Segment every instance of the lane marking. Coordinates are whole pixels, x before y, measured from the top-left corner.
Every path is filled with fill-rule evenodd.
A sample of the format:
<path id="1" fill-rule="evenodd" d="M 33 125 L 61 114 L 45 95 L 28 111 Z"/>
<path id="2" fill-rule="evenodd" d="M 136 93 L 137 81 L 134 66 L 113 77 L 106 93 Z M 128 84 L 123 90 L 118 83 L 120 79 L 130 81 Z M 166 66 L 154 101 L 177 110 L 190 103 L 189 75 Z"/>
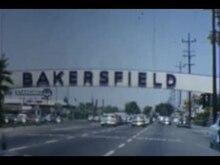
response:
<path id="1" fill-rule="evenodd" d="M 87 128 L 86 127 L 78 126 L 79 127 L 75 126 L 73 127 L 57 128 L 51 130 L 53 131 L 62 131 L 75 130 L 83 128 Z"/>
<path id="2" fill-rule="evenodd" d="M 74 136 L 68 136 L 70 137 L 66 137 L 66 139 L 74 139 L 76 137 Z"/>
<path id="3" fill-rule="evenodd" d="M 119 145 L 118 148 L 121 148 L 125 146 L 125 144 L 123 143 Z"/>
<path id="4" fill-rule="evenodd" d="M 88 133 L 84 133 L 83 135 L 82 133 L 82 137 L 84 137 L 88 136 Z"/>
<path id="5" fill-rule="evenodd" d="M 114 154 L 114 152 L 116 151 L 112 150 L 108 152 L 103 156 L 109 156 L 113 154 Z"/>
<path id="6" fill-rule="evenodd" d="M 69 135 L 61 134 L 43 134 L 45 133 L 41 134 L 32 134 L 28 133 L 30 134 L 26 134 L 24 135 L 30 136 L 43 137 L 65 137 Z"/>
<path id="7" fill-rule="evenodd" d="M 123 136 L 119 137 L 121 136 L 113 136 L 99 135 L 92 135 L 89 137 L 96 138 L 101 138 L 114 139 L 126 139 L 126 137 L 121 137 Z"/>
<path id="8" fill-rule="evenodd" d="M 59 140 L 54 140 L 56 139 L 52 140 L 49 140 L 44 143 L 47 144 L 58 142 L 57 141 Z"/>
<path id="9" fill-rule="evenodd" d="M 18 147 L 7 150 L 9 151 L 15 151 L 25 149 L 29 147 L 27 146 L 20 146 L 22 147 Z"/>
<path id="10" fill-rule="evenodd" d="M 127 140 L 128 143 L 132 141 L 131 137 L 130 139 Z"/>

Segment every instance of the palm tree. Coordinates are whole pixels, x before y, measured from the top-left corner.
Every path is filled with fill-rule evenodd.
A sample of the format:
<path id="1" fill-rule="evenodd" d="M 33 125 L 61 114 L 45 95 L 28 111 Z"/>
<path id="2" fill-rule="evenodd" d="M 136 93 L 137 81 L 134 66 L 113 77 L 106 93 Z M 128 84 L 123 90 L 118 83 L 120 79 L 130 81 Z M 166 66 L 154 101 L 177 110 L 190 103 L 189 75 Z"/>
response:
<path id="1" fill-rule="evenodd" d="M 0 59 L 0 128 L 3 124 L 4 118 L 3 119 L 4 110 L 3 112 L 3 107 L 4 97 L 6 93 L 10 90 L 9 84 L 11 84 L 12 86 L 13 82 L 11 78 L 10 79 L 11 72 L 7 71 L 6 69 L 8 65 L 7 61 L 9 60 L 6 57 L 5 59 L 5 55 L 2 55 Z"/>

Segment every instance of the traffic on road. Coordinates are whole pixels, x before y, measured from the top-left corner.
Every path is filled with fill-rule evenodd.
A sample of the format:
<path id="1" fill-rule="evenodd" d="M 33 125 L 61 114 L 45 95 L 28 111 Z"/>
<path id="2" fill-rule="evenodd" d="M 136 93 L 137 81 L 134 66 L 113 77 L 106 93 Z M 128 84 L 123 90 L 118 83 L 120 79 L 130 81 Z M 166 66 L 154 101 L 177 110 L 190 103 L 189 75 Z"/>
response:
<path id="1" fill-rule="evenodd" d="M 220 48 L 219 37 L 215 38 L 215 33 L 220 31 L 220 10 L 188 9 L 165 10 L 161 9 L 98 9 L 20 9 L 0 9 L 0 134 L 0 156 L 220 156 L 220 94 L 216 89 L 220 89 L 217 75 L 219 66 L 216 53 Z"/>

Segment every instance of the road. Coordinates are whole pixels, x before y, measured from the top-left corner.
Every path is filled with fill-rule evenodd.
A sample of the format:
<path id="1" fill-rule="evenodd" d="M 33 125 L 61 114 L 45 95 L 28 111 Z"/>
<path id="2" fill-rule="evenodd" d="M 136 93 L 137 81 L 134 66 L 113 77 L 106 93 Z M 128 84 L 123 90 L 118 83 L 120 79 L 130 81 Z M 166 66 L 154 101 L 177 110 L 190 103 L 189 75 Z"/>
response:
<path id="1" fill-rule="evenodd" d="M 145 127 L 131 127 L 130 125 L 126 125 L 114 127 L 102 127 L 97 123 L 90 123 L 86 121 L 82 121 L 80 122 L 72 122 L 55 125 L 53 125 L 47 128 L 43 127 L 35 131 L 28 131 L 13 135 L 8 134 L 7 141 L 8 139 L 8 151 L 16 152 L 22 155 L 31 156 L 218 156 L 220 155 L 218 151 L 209 148 L 208 138 L 208 134 L 199 130 L 183 128 L 178 128 L 174 125 L 168 126 L 164 126 L 157 123 L 154 123 Z"/>

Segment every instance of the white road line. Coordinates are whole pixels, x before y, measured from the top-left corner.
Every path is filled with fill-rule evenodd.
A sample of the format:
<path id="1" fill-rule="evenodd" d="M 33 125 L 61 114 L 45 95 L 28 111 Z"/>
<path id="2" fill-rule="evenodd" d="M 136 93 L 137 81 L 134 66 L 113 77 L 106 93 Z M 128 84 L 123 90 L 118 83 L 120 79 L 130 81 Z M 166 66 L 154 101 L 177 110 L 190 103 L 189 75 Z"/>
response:
<path id="1" fill-rule="evenodd" d="M 123 143 L 119 145 L 118 148 L 121 148 L 125 146 L 125 144 Z"/>
<path id="2" fill-rule="evenodd" d="M 53 131 L 62 131 L 75 130 L 83 128 L 84 127 L 78 126 L 80 127 L 75 126 L 73 127 L 57 128 L 51 130 Z"/>
<path id="3" fill-rule="evenodd" d="M 9 151 L 15 151 L 25 149 L 29 147 L 27 146 L 20 146 L 22 147 L 18 147 L 7 150 Z"/>
<path id="4" fill-rule="evenodd" d="M 56 139 L 52 140 L 49 140 L 45 142 L 47 144 L 54 143 L 58 141 L 59 140 L 54 140 Z"/>
<path id="5" fill-rule="evenodd" d="M 65 139 L 74 139 L 76 137 L 74 136 L 70 136 Z"/>
<path id="6" fill-rule="evenodd" d="M 112 150 L 108 152 L 103 156 L 109 156 L 113 154 L 114 154 L 114 152 L 116 151 Z"/>
<path id="7" fill-rule="evenodd" d="M 130 139 L 127 140 L 128 143 L 132 141 L 131 137 Z"/>
<path id="8" fill-rule="evenodd" d="M 82 133 L 82 137 L 84 137 L 88 136 L 88 133 L 84 133 L 83 135 Z"/>

